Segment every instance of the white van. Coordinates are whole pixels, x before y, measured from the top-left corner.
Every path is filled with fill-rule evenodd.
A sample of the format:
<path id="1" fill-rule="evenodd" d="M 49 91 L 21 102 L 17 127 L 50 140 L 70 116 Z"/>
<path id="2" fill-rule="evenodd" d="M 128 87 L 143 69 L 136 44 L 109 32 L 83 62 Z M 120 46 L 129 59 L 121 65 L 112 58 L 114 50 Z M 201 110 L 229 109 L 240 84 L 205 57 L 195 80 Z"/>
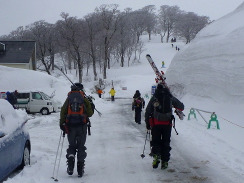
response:
<path id="1" fill-rule="evenodd" d="M 52 102 L 52 104 L 54 108 L 53 112 L 60 112 L 61 110 L 61 108 L 63 104 L 59 101 L 55 99 L 54 100 L 55 92 L 52 93 L 51 96 L 48 95 L 42 92 L 41 92 L 44 96 L 45 94 L 45 97 L 50 99 Z"/>
<path id="2" fill-rule="evenodd" d="M 40 113 L 43 115 L 47 115 L 54 111 L 54 108 L 53 103 L 51 99 L 48 95 L 44 93 L 39 91 L 34 91 L 36 92 L 18 92 L 17 99 L 17 104 L 14 106 L 17 108 L 24 108 L 27 112 L 28 113 Z"/>

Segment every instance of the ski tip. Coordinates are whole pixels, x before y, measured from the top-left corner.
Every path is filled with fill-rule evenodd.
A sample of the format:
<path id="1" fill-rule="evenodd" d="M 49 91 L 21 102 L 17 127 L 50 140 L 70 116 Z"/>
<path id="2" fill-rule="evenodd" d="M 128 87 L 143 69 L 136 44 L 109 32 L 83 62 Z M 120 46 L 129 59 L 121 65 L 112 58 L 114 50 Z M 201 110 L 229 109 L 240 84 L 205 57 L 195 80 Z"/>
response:
<path id="1" fill-rule="evenodd" d="M 151 57 L 150 54 L 147 54 L 146 57 Z"/>

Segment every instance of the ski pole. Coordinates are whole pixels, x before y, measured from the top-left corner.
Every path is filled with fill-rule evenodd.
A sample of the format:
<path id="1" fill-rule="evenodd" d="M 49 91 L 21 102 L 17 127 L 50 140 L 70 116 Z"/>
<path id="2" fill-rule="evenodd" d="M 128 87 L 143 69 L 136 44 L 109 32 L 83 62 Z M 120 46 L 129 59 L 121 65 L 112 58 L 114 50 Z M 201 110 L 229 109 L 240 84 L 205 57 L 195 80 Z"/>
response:
<path id="1" fill-rule="evenodd" d="M 149 146 L 150 151 L 149 156 L 153 157 L 151 156 L 153 156 L 152 150 L 151 139 L 151 132 L 150 134 L 151 131 L 149 129 L 149 143 L 150 141 Z"/>
<path id="2" fill-rule="evenodd" d="M 174 116 L 172 120 L 173 122 L 173 127 L 176 133 L 177 136 L 178 134 L 178 133 L 175 126 L 175 120 Z"/>
<path id="3" fill-rule="evenodd" d="M 54 164 L 53 174 L 51 178 L 56 179 L 54 178 L 54 174 L 56 167 L 56 162 L 57 158 L 60 145 L 62 133 L 62 132 L 61 130 L 59 141 L 57 150 Z"/>
<path id="4" fill-rule="evenodd" d="M 94 108 L 97 112 L 100 117 L 101 117 L 102 113 L 100 112 L 95 108 Z"/>
<path id="5" fill-rule="evenodd" d="M 149 139 L 149 143 L 150 155 L 149 153 L 150 157 L 152 153 L 151 150 L 151 130 L 148 130 L 149 137 L 148 141 Z"/>
<path id="6" fill-rule="evenodd" d="M 70 79 L 64 72 L 63 70 L 58 67 L 58 66 L 54 64 L 54 67 L 58 69 L 60 71 L 61 71 L 64 76 L 74 85 L 75 85 Z"/>
<path id="7" fill-rule="evenodd" d="M 91 129 L 90 131 L 91 123 L 89 118 L 87 118 L 87 125 L 88 133 L 89 137 L 91 134 Z"/>
<path id="8" fill-rule="evenodd" d="M 60 164 L 62 152 L 64 140 L 65 134 L 65 132 L 63 132 L 63 137 L 61 146 L 61 150 L 60 154 L 59 161 L 57 169 L 56 178 L 55 177 L 54 181 L 58 181 L 58 176 Z"/>
<path id="9" fill-rule="evenodd" d="M 144 153 L 147 139 L 147 136 L 149 132 L 149 130 L 147 130 L 145 141 L 144 145 L 143 152 L 141 155 L 142 159 L 145 157 Z"/>

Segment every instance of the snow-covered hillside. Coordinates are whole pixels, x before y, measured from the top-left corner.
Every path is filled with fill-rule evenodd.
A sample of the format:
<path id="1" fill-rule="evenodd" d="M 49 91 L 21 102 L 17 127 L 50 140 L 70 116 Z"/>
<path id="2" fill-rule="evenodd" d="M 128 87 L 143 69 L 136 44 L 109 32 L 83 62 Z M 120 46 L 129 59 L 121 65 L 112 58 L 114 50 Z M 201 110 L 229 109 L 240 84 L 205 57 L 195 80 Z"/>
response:
<path id="1" fill-rule="evenodd" d="M 193 41 L 186 47 L 184 51 L 176 55 L 172 61 L 170 67 L 167 71 L 167 80 L 169 84 L 178 86 L 181 85 L 181 92 L 201 97 L 207 97 L 219 102 L 236 103 L 244 102 L 244 51 L 243 47 L 244 41 L 244 21 L 242 21 L 240 17 L 244 17 L 244 2 L 237 9 L 227 15 L 212 23 L 201 31 Z"/>

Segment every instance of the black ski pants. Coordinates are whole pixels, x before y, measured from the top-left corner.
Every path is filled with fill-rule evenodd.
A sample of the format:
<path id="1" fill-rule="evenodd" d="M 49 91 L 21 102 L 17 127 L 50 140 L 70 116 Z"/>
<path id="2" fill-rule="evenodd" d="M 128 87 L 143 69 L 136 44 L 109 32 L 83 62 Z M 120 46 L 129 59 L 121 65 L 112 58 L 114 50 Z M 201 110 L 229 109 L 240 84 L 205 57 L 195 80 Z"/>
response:
<path id="1" fill-rule="evenodd" d="M 156 125 L 152 128 L 151 132 L 152 136 L 151 147 L 152 145 L 152 153 L 155 154 L 160 155 L 162 161 L 168 162 L 170 158 L 170 149 L 171 151 L 170 142 L 172 126 L 170 125 Z"/>
<path id="2" fill-rule="evenodd" d="M 141 113 L 142 109 L 139 107 L 135 107 L 135 122 L 139 124 L 141 124 Z"/>
<path id="3" fill-rule="evenodd" d="M 85 144 L 86 140 L 87 132 L 87 124 L 83 124 L 83 125 L 73 127 L 69 127 L 69 132 L 67 136 L 68 137 L 69 147 L 68 147 L 66 156 L 67 158 L 71 155 L 75 156 L 77 151 L 77 162 L 79 162 L 84 163 L 85 161 L 86 156 L 87 156 Z"/>

